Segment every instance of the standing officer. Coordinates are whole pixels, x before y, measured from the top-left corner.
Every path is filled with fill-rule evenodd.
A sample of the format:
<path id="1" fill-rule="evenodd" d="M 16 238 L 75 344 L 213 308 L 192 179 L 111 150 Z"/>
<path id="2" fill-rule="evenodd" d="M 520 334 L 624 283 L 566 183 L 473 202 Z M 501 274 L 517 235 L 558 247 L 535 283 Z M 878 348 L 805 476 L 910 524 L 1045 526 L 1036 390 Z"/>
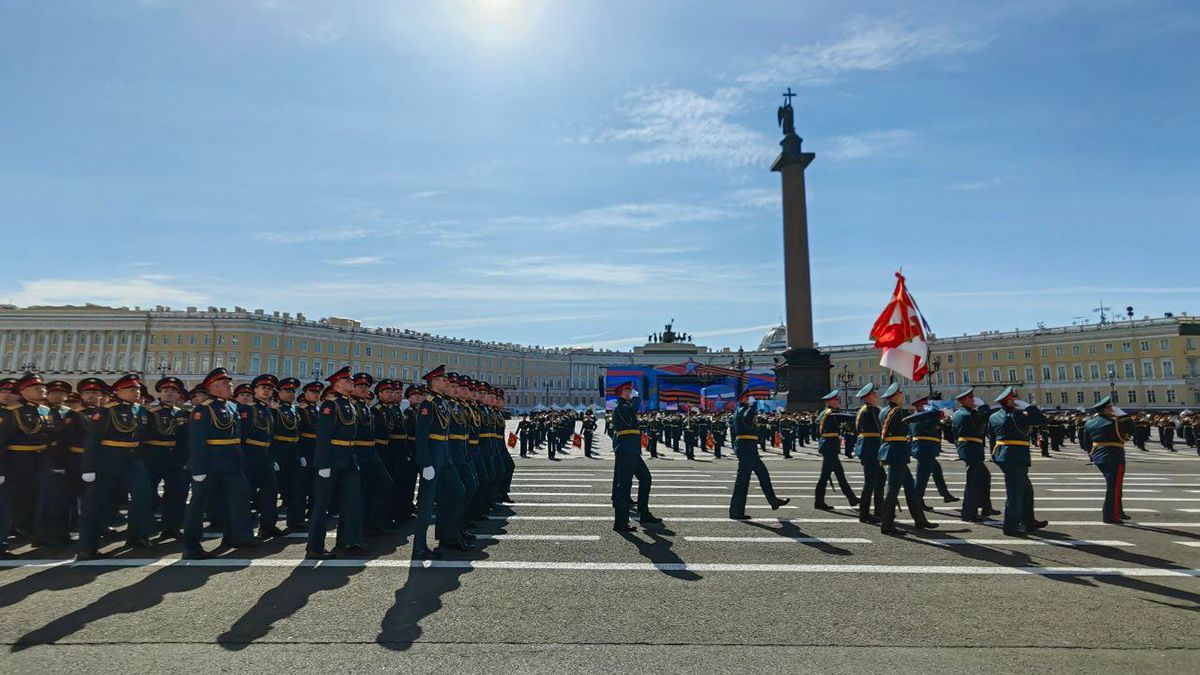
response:
<path id="1" fill-rule="evenodd" d="M 320 395 L 323 387 L 319 381 L 311 381 L 302 387 L 302 399 L 296 407 L 297 427 L 299 438 L 296 445 L 296 455 L 294 459 L 292 488 L 287 506 L 286 526 L 289 531 L 307 531 L 307 520 L 312 504 L 315 480 L 315 472 L 312 467 L 315 449 L 317 417 L 321 401 Z"/>
<path id="2" fill-rule="evenodd" d="M 389 525 L 402 515 L 402 500 L 397 498 L 397 481 L 404 452 L 403 447 L 407 438 L 402 415 L 394 403 L 400 392 L 400 383 L 387 379 L 382 379 L 375 384 L 376 403 L 371 407 L 372 423 L 375 434 L 375 450 L 383 463 L 388 476 L 392 478 L 392 487 L 386 507 L 388 515 Z M 407 504 L 411 507 L 411 493 Z"/>
<path id="3" fill-rule="evenodd" d="M 186 467 L 187 459 L 187 432 L 188 414 L 178 405 L 187 390 L 182 381 L 174 377 L 163 377 L 154 385 L 160 402 L 147 408 L 150 422 L 142 450 L 150 476 L 152 494 L 156 494 L 160 483 L 164 486 L 160 510 L 160 539 L 178 539 L 182 536 L 183 516 L 186 505 L 190 480 Z"/>
<path id="4" fill-rule="evenodd" d="M 368 404 L 374 379 L 368 372 L 354 374 L 351 401 L 356 410 L 357 434 L 354 445 L 354 453 L 356 457 L 362 486 L 366 533 L 371 536 L 380 536 L 390 534 L 393 507 L 392 480 L 377 450 L 377 437 L 374 427 L 373 414 Z"/>
<path id="5" fill-rule="evenodd" d="M 128 374 L 118 379 L 112 386 L 116 401 L 107 404 L 92 415 L 90 433 L 83 458 L 82 479 L 87 483 L 81 517 L 80 544 L 83 552 L 79 557 L 84 560 L 99 557 L 100 536 L 105 518 L 118 509 L 114 497 L 129 494 L 129 510 L 126 537 L 126 546 L 148 549 L 154 548 L 148 538 L 153 530 L 152 491 L 149 475 L 139 449 L 150 424 L 149 415 L 140 403 L 142 395 L 142 384 L 138 375 Z"/>
<path id="6" fill-rule="evenodd" d="M 276 470 L 280 499 L 286 516 L 290 504 L 296 481 L 296 473 L 299 469 L 297 457 L 300 428 L 299 409 L 296 403 L 297 391 L 301 384 L 298 379 L 290 377 L 279 381 L 276 394 L 277 398 L 273 406 L 273 433 L 269 454 Z M 285 533 L 293 530 L 290 520 L 285 522 Z"/>
<path id="7" fill-rule="evenodd" d="M 822 465 L 815 491 L 814 509 L 832 511 L 833 507 L 827 504 L 824 498 L 831 476 L 835 476 L 842 492 L 852 507 L 857 507 L 859 502 L 846 478 L 844 469 L 840 461 L 840 436 L 839 429 L 843 420 L 848 416 L 838 413 L 840 391 L 834 390 L 822 397 L 826 407 L 819 414 L 816 422 L 820 436 L 818 451 L 822 458 Z"/>
<path id="8" fill-rule="evenodd" d="M 953 414 L 951 422 L 958 456 L 966 466 L 964 494 L 960 518 L 966 522 L 979 522 L 1000 512 L 993 510 L 990 496 L 991 477 L 984 461 L 984 448 L 990 408 L 974 395 L 973 389 L 969 388 L 955 397 L 960 408 Z"/>
<path id="9" fill-rule="evenodd" d="M 1002 407 L 990 415 L 989 424 L 995 442 L 992 452 L 992 461 L 999 465 L 1004 474 L 1006 495 L 1003 531 L 1008 536 L 1025 536 L 1031 531 L 1045 527 L 1048 522 L 1035 520 L 1033 488 L 1028 476 L 1030 464 L 1030 431 L 1032 427 L 1045 422 L 1045 415 L 1035 406 L 1018 399 L 1014 387 L 1007 387 L 995 401 Z"/>
<path id="10" fill-rule="evenodd" d="M 366 552 L 366 547 L 362 543 L 363 514 L 360 471 L 355 450 L 359 434 L 358 421 L 359 410 L 349 396 L 355 389 L 349 366 L 344 366 L 327 378 L 330 391 L 321 404 L 317 418 L 317 430 L 313 466 L 316 473 L 314 488 L 315 497 L 309 525 L 306 559 L 321 560 L 337 557 L 325 548 L 329 514 L 334 492 L 339 496 L 338 523 L 335 545 L 345 553 Z"/>
<path id="11" fill-rule="evenodd" d="M 690 460 L 695 459 L 694 452 L 697 441 L 697 425 L 694 411 L 689 410 L 686 418 L 683 424 L 683 437 L 686 458 Z"/>
<path id="12" fill-rule="evenodd" d="M 596 423 L 592 413 L 589 409 L 585 414 L 582 424 L 583 439 L 585 456 L 589 458 L 594 455 L 598 456 L 598 453 L 593 452 L 593 440 L 596 427 Z"/>
<path id="13" fill-rule="evenodd" d="M 615 460 L 612 498 L 614 509 L 613 531 L 628 532 L 636 531 L 636 527 L 629 523 L 630 495 L 632 480 L 636 475 L 639 484 L 637 502 L 641 524 L 662 523 L 661 519 L 653 516 L 649 510 L 649 499 L 652 481 L 652 475 L 641 456 L 640 439 L 641 432 L 638 426 L 637 407 L 633 402 L 633 383 L 628 381 L 616 386 L 617 403 L 612 413 L 610 428 L 613 432 L 613 439 Z"/>
<path id="14" fill-rule="evenodd" d="M 528 414 L 523 414 L 520 421 L 517 426 L 517 431 L 520 446 L 519 455 L 523 458 L 527 457 L 531 450 L 531 438 L 534 424 L 528 418 Z"/>
<path id="15" fill-rule="evenodd" d="M 47 393 L 46 386 L 38 374 L 27 373 L 12 384 L 11 390 L 17 394 L 17 402 L 6 404 L 0 413 L 0 501 L 7 500 L 11 515 L 11 526 L 14 534 L 24 534 L 39 543 L 51 543 L 54 535 L 37 527 L 36 516 L 38 510 L 39 488 L 43 472 L 58 467 L 51 447 L 56 441 L 58 430 L 49 408 L 41 404 Z M 8 535 L 9 521 L 0 516 L 0 550 L 5 550 L 3 541 Z"/>
<path id="16" fill-rule="evenodd" d="M 417 385 L 409 385 L 403 392 L 403 401 L 394 406 L 393 411 L 397 419 L 400 433 L 404 435 L 400 455 L 397 460 L 397 473 L 395 477 L 395 489 L 398 519 L 411 520 L 416 514 L 416 489 L 419 476 L 419 470 L 414 457 L 415 446 L 416 420 L 415 416 L 422 398 Z"/>
<path id="17" fill-rule="evenodd" d="M 70 542 L 68 523 L 69 515 L 69 504 L 67 500 L 67 471 L 70 455 L 71 436 L 67 428 L 73 415 L 78 415 L 64 404 L 71 391 L 71 385 L 64 381 L 57 380 L 46 383 L 45 407 L 53 435 L 47 448 L 40 453 L 41 464 L 38 471 L 37 497 L 34 520 L 34 545 L 64 545 Z"/>
<path id="18" fill-rule="evenodd" d="M 465 530 L 466 522 L 473 514 L 469 507 L 478 488 L 478 480 L 468 454 L 468 442 L 469 438 L 467 414 L 462 389 L 465 382 L 461 375 L 452 372 L 446 375 L 447 385 L 448 405 L 450 412 L 450 419 L 447 445 L 451 462 L 450 470 L 456 471 L 465 490 L 456 511 L 459 515 L 457 530 L 445 534 L 451 538 L 444 540 L 443 546 L 453 542 L 451 547 L 461 550 L 470 550 L 474 547 L 466 543 Z M 557 427 L 553 427 L 548 438 L 548 446 L 552 453 L 559 442 Z"/>
<path id="19" fill-rule="evenodd" d="M 888 535 L 904 534 L 893 526 L 900 489 L 904 490 L 907 505 L 917 529 L 934 529 L 936 525 L 929 522 L 915 493 L 915 486 L 909 467 L 910 456 L 907 418 L 909 413 L 903 405 L 904 397 L 897 383 L 893 383 L 883 393 L 883 398 L 889 403 L 880 412 L 880 426 L 882 437 L 878 456 L 886 471 L 886 489 L 881 517 L 881 533 Z"/>
<path id="20" fill-rule="evenodd" d="M 195 406 L 188 427 L 188 471 L 192 478 L 191 498 L 185 510 L 183 558 L 188 559 L 205 559 L 212 556 L 201 547 L 205 511 L 220 504 L 223 514 L 223 546 L 238 547 L 253 547 L 259 543 L 252 538 L 249 508 L 250 494 L 244 471 L 241 451 L 242 433 L 238 408 L 232 401 L 232 381 L 225 368 L 216 368 L 207 375 L 198 387 L 208 394 L 208 399 Z"/>
<path id="21" fill-rule="evenodd" d="M 277 473 L 278 469 L 270 454 L 274 433 L 275 414 L 272 407 L 278 380 L 272 374 L 260 374 L 251 381 L 252 399 L 248 404 L 238 405 L 242 438 L 243 465 L 250 490 L 251 503 L 256 506 L 259 518 L 258 537 L 262 539 L 282 535 L 282 531 L 277 526 L 277 505 L 279 489 Z"/>
<path id="22" fill-rule="evenodd" d="M 885 476 L 878 458 L 878 453 L 881 441 L 880 425 L 879 396 L 873 383 L 868 383 L 857 392 L 855 397 L 863 401 L 855 417 L 855 426 L 857 438 L 854 451 L 862 466 L 863 474 L 863 484 L 859 504 L 859 521 L 865 523 L 876 523 L 882 513 L 885 488 Z M 872 504 L 876 515 L 870 515 Z"/>
<path id="23" fill-rule="evenodd" d="M 739 397 L 739 407 L 735 413 L 733 422 L 734 448 L 738 461 L 738 467 L 730 505 L 729 518 L 737 520 L 747 520 L 751 517 L 745 514 L 745 508 L 751 472 L 757 477 L 765 497 L 774 511 L 790 502 L 788 498 L 781 499 L 776 496 L 767 470 L 759 455 L 759 445 L 760 435 L 758 425 L 756 400 L 747 388 Z"/>
<path id="24" fill-rule="evenodd" d="M 646 432 L 648 437 L 647 444 L 647 450 L 652 458 L 658 458 L 658 454 L 657 449 L 661 427 L 661 423 L 656 413 L 649 413 L 645 422 Z"/>
<path id="25" fill-rule="evenodd" d="M 461 534 L 461 512 L 465 491 L 457 472 L 451 469 L 447 446 L 451 411 L 446 400 L 447 380 L 444 365 L 440 365 L 422 376 L 429 388 L 421 388 L 415 418 L 415 439 L 414 459 L 421 472 L 413 553 L 414 559 L 428 559 L 439 557 L 440 552 L 430 550 L 426 542 L 427 530 L 433 518 L 434 504 L 438 505 L 435 537 L 448 549 L 455 549 Z"/>
<path id="26" fill-rule="evenodd" d="M 917 459 L 917 471 L 915 479 L 915 488 L 917 496 L 926 512 L 934 509 L 925 505 L 924 498 L 927 485 L 931 475 L 938 491 L 945 503 L 953 503 L 960 500 L 951 494 L 945 480 L 942 468 L 937 458 L 940 453 L 941 441 L 940 421 L 942 416 L 939 411 L 929 410 L 934 413 L 918 421 L 910 422 L 909 428 L 911 455 Z M 929 397 L 921 397 L 912 403 L 917 413 L 925 412 L 929 401 Z"/>
<path id="27" fill-rule="evenodd" d="M 1132 420 L 1120 409 L 1113 405 L 1111 397 L 1105 397 L 1092 408 L 1095 413 L 1085 424 L 1085 433 L 1091 441 L 1091 460 L 1101 472 L 1105 479 L 1106 489 L 1102 512 L 1102 521 L 1109 524 L 1121 524 L 1121 521 L 1130 518 L 1123 511 L 1123 482 L 1125 470 L 1125 441 L 1132 435 L 1134 428 Z"/>

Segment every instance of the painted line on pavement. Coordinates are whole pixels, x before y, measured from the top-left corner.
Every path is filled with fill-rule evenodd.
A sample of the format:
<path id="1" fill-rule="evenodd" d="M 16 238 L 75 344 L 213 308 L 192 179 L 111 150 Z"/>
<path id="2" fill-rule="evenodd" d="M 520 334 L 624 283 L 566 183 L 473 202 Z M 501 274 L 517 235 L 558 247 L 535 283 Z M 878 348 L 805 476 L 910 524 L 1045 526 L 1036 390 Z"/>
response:
<path id="1" fill-rule="evenodd" d="M 1091 546 L 1126 547 L 1133 547 L 1135 544 L 1116 540 L 1065 540 L 1008 538 L 1002 539 L 977 539 L 973 538 L 959 539 L 937 539 L 915 538 L 913 540 L 945 546 L 970 545 L 1001 545 L 1024 546 L 1043 546 L 1041 545 L 1070 547 Z"/>
<path id="2" fill-rule="evenodd" d="M 496 540 L 533 541 L 600 541 L 600 535 L 548 535 L 532 534 L 528 535 L 522 534 L 485 534 L 479 533 L 475 535 L 477 539 Z"/>
<path id="3" fill-rule="evenodd" d="M 459 560 L 420 561 L 397 559 L 337 559 L 322 561 L 273 558 L 254 559 L 227 558 L 187 561 L 174 558 L 162 559 L 131 559 L 67 560 L 1 560 L 0 568 L 90 567 L 119 567 L 276 568 L 293 569 L 298 567 L 321 568 L 413 568 L 467 570 L 545 571 L 630 572 L 674 572 L 717 573 L 721 572 L 819 574 L 910 574 L 964 576 L 1100 576 L 1188 578 L 1200 576 L 1200 569 L 1148 567 L 1063 567 L 1015 566 L 811 564 L 652 563 Z"/>
<path id="4" fill-rule="evenodd" d="M 1175 541 L 1174 543 L 1185 546 L 1189 547 L 1193 547 L 1200 548 L 1200 541 Z"/>
<path id="5" fill-rule="evenodd" d="M 710 536 L 684 536 L 686 541 L 703 542 L 754 543 L 818 543 L 841 544 L 868 544 L 874 543 L 871 539 L 848 537 L 850 538 L 792 537 L 777 536 L 773 537 L 732 537 Z"/>
<path id="6" fill-rule="evenodd" d="M 859 524 L 854 518 L 780 518 L 762 517 L 752 518 L 747 521 L 738 521 L 725 517 L 678 517 L 672 516 L 669 522 L 728 523 L 750 522 L 755 523 L 804 523 Z M 519 515 L 504 516 L 488 515 L 486 519 L 490 520 L 507 521 L 511 520 L 581 522 L 595 522 L 612 521 L 612 516 L 555 515 L 551 516 Z M 1200 522 L 1143 521 L 1145 522 L 1131 522 L 1127 525 L 1135 530 L 1139 526 L 1151 526 L 1190 528 L 1200 528 Z M 995 527 L 1003 525 L 1001 520 L 990 520 L 977 523 L 967 523 L 958 519 L 930 519 L 931 523 L 967 526 L 974 524 Z M 1086 526 L 1113 527 L 1113 525 L 1102 521 L 1064 521 L 1056 520 L 1051 522 L 1051 526 Z"/>

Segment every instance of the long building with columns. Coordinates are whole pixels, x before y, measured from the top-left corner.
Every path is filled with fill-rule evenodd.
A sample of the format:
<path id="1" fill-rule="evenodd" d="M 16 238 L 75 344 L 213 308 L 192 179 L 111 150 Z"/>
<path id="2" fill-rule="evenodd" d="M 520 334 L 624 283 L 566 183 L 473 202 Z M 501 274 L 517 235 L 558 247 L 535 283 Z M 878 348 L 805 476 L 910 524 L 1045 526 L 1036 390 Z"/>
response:
<path id="1" fill-rule="evenodd" d="M 538 404 L 569 406 L 603 405 L 602 379 L 609 365 L 668 365 L 689 361 L 731 367 L 759 368 L 772 365 L 786 343 L 782 326 L 770 331 L 756 348 L 742 353 L 712 349 L 678 339 L 656 339 L 627 351 L 551 348 L 451 338 L 398 328 L 366 327 L 352 319 L 330 317 L 315 320 L 296 314 L 239 308 L 115 308 L 92 305 L 24 307 L 0 305 L 0 377 L 13 376 L 30 368 L 73 383 L 90 376 L 109 378 L 127 371 L 173 374 L 192 384 L 214 367 L 225 366 L 241 381 L 263 372 L 306 379 L 320 377 L 345 364 L 376 375 L 411 382 L 441 362 L 450 369 L 493 382 L 508 390 L 510 406 L 521 411 Z M 1200 319 L 1183 315 L 1141 320 L 940 338 L 933 341 L 933 387 L 947 394 L 968 385 L 987 393 L 1015 383 L 1043 405 L 1070 408 L 1084 406 L 1114 390 L 1123 407 L 1200 408 Z M 885 383 L 891 375 L 878 366 L 878 354 L 867 344 L 820 347 L 832 358 L 831 386 L 858 387 L 867 382 Z M 927 383 L 903 383 L 910 392 L 926 391 Z"/>

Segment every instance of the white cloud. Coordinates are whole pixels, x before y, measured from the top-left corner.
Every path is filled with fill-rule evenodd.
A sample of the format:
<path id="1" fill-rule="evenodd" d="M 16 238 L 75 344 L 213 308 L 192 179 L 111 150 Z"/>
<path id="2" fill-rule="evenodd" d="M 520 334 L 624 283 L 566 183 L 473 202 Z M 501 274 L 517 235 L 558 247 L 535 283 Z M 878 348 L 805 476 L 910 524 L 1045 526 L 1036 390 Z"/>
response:
<path id="1" fill-rule="evenodd" d="M 729 196 L 730 201 L 741 206 L 757 210 L 777 210 L 781 208 L 781 191 L 762 188 L 747 188 L 734 191 Z"/>
<path id="2" fill-rule="evenodd" d="M 411 193 L 405 196 L 409 199 L 426 199 L 447 194 L 447 191 L 443 190 L 427 190 L 425 191 L 420 191 Z"/>
<path id="3" fill-rule="evenodd" d="M 328 264 L 342 266 L 368 266 L 381 264 L 386 260 L 386 256 L 374 255 L 366 255 L 336 259 L 324 261 Z"/>
<path id="4" fill-rule="evenodd" d="M 1004 180 L 998 177 L 995 177 L 985 180 L 970 182 L 960 182 L 947 185 L 946 189 L 954 191 L 973 191 L 999 187 L 1004 184 Z"/>
<path id="5" fill-rule="evenodd" d="M 42 279 L 19 282 L 18 289 L 0 293 L 3 302 L 20 306 L 73 304 L 78 305 L 89 303 L 114 306 L 190 305 L 200 305 L 211 301 L 204 293 L 167 285 L 163 282 L 170 277 L 141 277 L 113 280 L 102 280 Z"/>
<path id="6" fill-rule="evenodd" d="M 337 227 L 305 230 L 263 231 L 251 234 L 256 239 L 276 243 L 302 243 L 344 241 L 366 238 L 375 234 L 375 230 L 359 227 Z"/>
<path id="7" fill-rule="evenodd" d="M 891 70 L 915 62 L 977 50 L 987 43 L 988 38 L 967 34 L 959 29 L 944 25 L 918 25 L 899 18 L 859 18 L 842 25 L 835 41 L 787 48 L 767 60 L 763 66 L 738 78 L 741 82 L 755 86 L 771 84 L 816 85 L 829 83 L 844 73 Z"/>
<path id="8" fill-rule="evenodd" d="M 832 159 L 843 160 L 865 159 L 885 155 L 894 155 L 903 154 L 913 148 L 917 142 L 916 135 L 911 131 L 903 129 L 873 131 L 852 135 L 832 137 L 830 147 L 824 154 Z"/>
<path id="9" fill-rule="evenodd" d="M 632 162 L 647 164 L 701 161 L 732 167 L 752 165 L 768 161 L 773 150 L 771 142 L 763 135 L 728 119 L 740 109 L 742 96 L 739 90 L 722 90 L 709 97 L 689 89 L 657 87 L 646 87 L 627 94 L 617 111 L 628 121 L 625 127 L 595 132 L 581 140 L 594 143 L 627 142 L 643 146 L 631 155 Z"/>

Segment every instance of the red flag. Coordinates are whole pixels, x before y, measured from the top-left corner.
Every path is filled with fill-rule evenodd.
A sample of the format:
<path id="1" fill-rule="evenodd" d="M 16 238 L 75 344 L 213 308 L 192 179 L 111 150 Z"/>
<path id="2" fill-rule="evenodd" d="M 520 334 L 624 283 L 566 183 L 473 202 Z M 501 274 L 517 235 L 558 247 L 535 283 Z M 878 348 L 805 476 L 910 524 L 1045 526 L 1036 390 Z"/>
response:
<path id="1" fill-rule="evenodd" d="M 902 376 L 914 381 L 921 381 L 927 374 L 929 327 L 907 289 L 903 275 L 897 271 L 897 282 L 891 299 L 871 329 L 870 339 L 874 341 L 875 348 L 882 350 L 880 365 Z"/>
<path id="2" fill-rule="evenodd" d="M 509 432 L 508 438 L 507 440 L 507 444 L 509 448 L 513 448 L 517 445 L 518 437 L 515 433 Z"/>
<path id="3" fill-rule="evenodd" d="M 572 444 L 574 447 L 578 448 L 582 447 L 582 435 L 577 433 L 573 435 Z"/>

